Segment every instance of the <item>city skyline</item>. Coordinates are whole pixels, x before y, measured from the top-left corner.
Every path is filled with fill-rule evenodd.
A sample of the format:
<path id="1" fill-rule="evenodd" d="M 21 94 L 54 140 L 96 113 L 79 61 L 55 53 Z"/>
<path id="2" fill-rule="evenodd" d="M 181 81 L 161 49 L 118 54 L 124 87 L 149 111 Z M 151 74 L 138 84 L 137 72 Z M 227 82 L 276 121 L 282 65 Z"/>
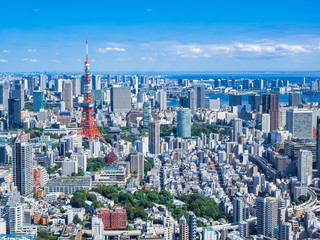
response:
<path id="1" fill-rule="evenodd" d="M 320 71 L 317 62 L 320 52 L 320 34 L 319 30 L 320 21 L 317 17 L 318 2 L 312 1 L 303 5 L 297 1 L 283 2 L 279 3 L 272 1 L 258 3 L 251 1 L 242 2 L 232 1 L 227 3 L 205 1 L 199 4 L 189 1 L 163 2 L 159 3 L 143 1 L 136 3 L 125 1 L 108 3 L 98 2 L 90 4 L 82 1 L 63 3 L 59 1 L 53 4 L 37 1 L 30 3 L 21 3 L 17 6 L 8 2 L 2 3 L 3 13 L 1 19 L 0 35 L 4 36 L 0 39 L 0 72 L 82 72 L 84 41 L 89 39 L 92 72 L 121 71 L 265 71 Z"/>

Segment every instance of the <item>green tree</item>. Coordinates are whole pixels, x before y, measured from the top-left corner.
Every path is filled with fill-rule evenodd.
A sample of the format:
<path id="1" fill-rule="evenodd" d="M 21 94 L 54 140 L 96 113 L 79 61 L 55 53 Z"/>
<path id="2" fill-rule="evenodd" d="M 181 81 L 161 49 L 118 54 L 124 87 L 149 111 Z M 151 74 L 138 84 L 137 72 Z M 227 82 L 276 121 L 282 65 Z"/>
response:
<path id="1" fill-rule="evenodd" d="M 78 214 L 76 214 L 73 219 L 73 223 L 76 224 L 83 224 L 83 223 L 79 217 Z"/>
<path id="2" fill-rule="evenodd" d="M 45 231 L 40 231 L 38 234 L 37 239 L 49 239 L 49 234 Z"/>

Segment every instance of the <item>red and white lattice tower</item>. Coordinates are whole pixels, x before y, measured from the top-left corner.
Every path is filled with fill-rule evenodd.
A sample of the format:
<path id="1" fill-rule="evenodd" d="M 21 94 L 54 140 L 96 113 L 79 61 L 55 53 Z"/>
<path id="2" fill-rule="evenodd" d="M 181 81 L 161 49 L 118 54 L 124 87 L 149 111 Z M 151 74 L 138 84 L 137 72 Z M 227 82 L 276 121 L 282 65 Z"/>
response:
<path id="1" fill-rule="evenodd" d="M 80 126 L 77 132 L 77 134 L 82 136 L 88 138 L 89 141 L 94 141 L 96 136 L 98 136 L 105 144 L 106 142 L 105 140 L 97 128 L 95 122 L 95 120 L 93 112 L 93 106 L 91 94 L 91 87 L 90 68 L 90 64 L 88 58 L 88 41 L 86 41 L 86 55 L 85 68 L 84 89 L 84 99 L 82 105 L 81 103 L 82 109 L 82 113 Z"/>

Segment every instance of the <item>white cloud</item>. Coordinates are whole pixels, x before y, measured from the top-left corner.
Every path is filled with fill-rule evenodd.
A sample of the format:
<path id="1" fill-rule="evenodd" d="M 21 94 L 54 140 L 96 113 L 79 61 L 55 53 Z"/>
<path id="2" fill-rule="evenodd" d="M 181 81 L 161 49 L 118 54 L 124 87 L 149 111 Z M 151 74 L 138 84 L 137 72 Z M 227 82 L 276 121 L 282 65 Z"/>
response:
<path id="1" fill-rule="evenodd" d="M 36 50 L 34 49 L 28 49 L 27 52 L 36 52 Z"/>
<path id="2" fill-rule="evenodd" d="M 24 58 L 26 59 L 22 59 L 22 61 L 31 62 L 39 62 L 39 60 L 35 59 L 30 59 Z"/>
<path id="3" fill-rule="evenodd" d="M 291 44 L 264 42 L 258 43 L 235 43 L 226 45 L 210 44 L 174 44 L 173 48 L 176 54 L 182 57 L 189 57 L 193 58 L 206 57 L 211 57 L 215 55 L 224 54 L 237 55 L 244 53 L 248 54 L 267 55 L 267 56 L 274 55 L 289 55 L 301 53 L 305 53 L 310 52 L 309 47 L 304 46 L 296 44 Z"/>
<path id="4" fill-rule="evenodd" d="M 141 57 L 141 60 L 149 61 L 153 61 L 153 58 L 149 57 Z"/>
<path id="5" fill-rule="evenodd" d="M 1 52 L 5 53 L 9 53 L 9 50 L 5 49 Z"/>
<path id="6" fill-rule="evenodd" d="M 5 59 L 0 59 L 0 62 L 4 62 L 2 63 L 7 62 L 9 61 Z"/>
<path id="7" fill-rule="evenodd" d="M 125 48 L 113 47 L 109 47 L 107 48 L 99 48 L 95 51 L 101 53 L 106 53 L 110 51 L 121 52 L 127 51 L 126 50 Z"/>

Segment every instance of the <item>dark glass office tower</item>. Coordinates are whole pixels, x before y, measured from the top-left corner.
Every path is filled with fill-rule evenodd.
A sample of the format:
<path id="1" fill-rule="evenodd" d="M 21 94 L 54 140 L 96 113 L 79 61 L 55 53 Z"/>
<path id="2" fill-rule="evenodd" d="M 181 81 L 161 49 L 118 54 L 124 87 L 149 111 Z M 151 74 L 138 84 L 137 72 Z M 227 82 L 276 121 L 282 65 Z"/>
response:
<path id="1" fill-rule="evenodd" d="M 263 113 L 267 113 L 270 114 L 270 131 L 278 129 L 279 123 L 279 96 L 276 94 L 267 94 L 263 95 L 263 102 L 262 107 Z"/>

